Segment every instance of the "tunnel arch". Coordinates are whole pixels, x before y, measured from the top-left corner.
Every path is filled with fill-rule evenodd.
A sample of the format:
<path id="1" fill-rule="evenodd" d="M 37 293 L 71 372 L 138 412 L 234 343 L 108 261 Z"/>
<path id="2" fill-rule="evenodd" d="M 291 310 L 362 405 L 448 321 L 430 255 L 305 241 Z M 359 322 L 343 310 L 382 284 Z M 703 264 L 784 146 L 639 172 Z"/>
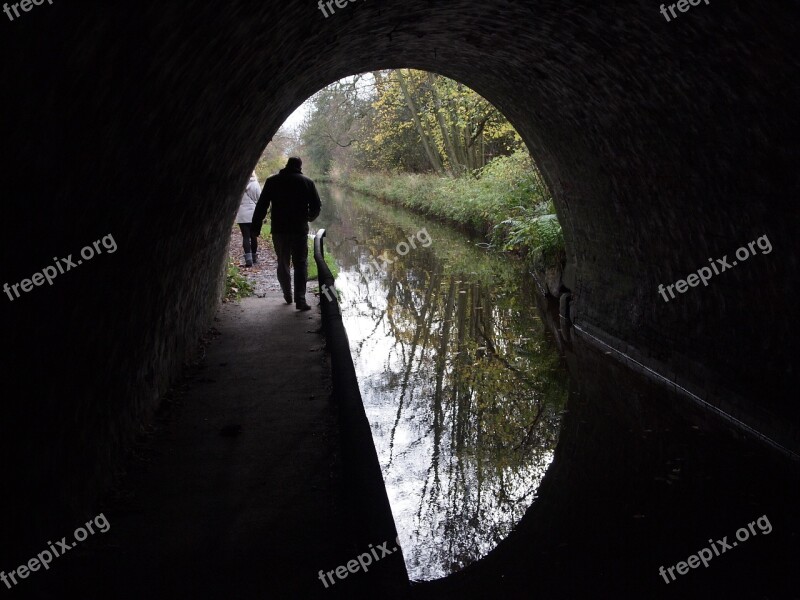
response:
<path id="1" fill-rule="evenodd" d="M 588 2 L 456 0 L 449 2 L 371 0 L 353 3 L 325 19 L 311 2 L 255 5 L 241 0 L 226 4 L 54 5 L 10 24 L 0 44 L 5 56 L 25 57 L 3 64 L 3 79 L 13 91 L 3 118 L 8 224 L 31 220 L 24 192 L 37 180 L 40 243 L 31 251 L 28 233 L 7 225 L 5 281 L 18 282 L 50 261 L 112 231 L 121 249 L 114 262 L 90 264 L 61 281 L 3 306 L 7 346 L 16 350 L 5 379 L 27 392 L 27 403 L 9 408 L 7 444 L 11 453 L 25 450 L 11 477 L 22 504 L 40 502 L 46 474 L 57 474 L 49 486 L 66 514 L 88 504 L 109 480 L 118 453 L 128 443 L 213 317 L 219 294 L 227 225 L 246 174 L 274 131 L 301 101 L 323 86 L 351 73 L 402 66 L 437 72 L 466 83 L 497 106 L 519 130 L 553 192 L 569 255 L 565 282 L 572 292 L 571 317 L 577 326 L 632 367 L 655 372 L 753 428 L 796 448 L 798 409 L 790 400 L 797 372 L 787 352 L 797 335 L 797 320 L 765 326 L 763 309 L 781 319 L 796 314 L 791 292 L 797 289 L 798 269 L 792 250 L 798 186 L 795 106 L 797 98 L 796 6 L 785 4 L 765 10 L 744 1 L 704 5 L 669 23 L 650 4 L 634 1 L 603 6 Z M 655 291 L 766 233 L 777 253 L 758 258 L 671 302 L 662 302 Z M 28 531 L 49 531 L 46 520 L 30 524 Z"/>
<path id="2" fill-rule="evenodd" d="M 785 450 L 795 432 L 776 422 L 780 401 L 769 407 L 772 417 L 754 421 L 739 413 L 758 412 L 748 397 L 760 393 L 762 375 L 747 376 L 736 364 L 748 347 L 780 347 L 780 343 L 766 341 L 740 309 L 762 302 L 752 284 L 762 273 L 741 274 L 747 282 L 730 280 L 698 297 L 663 303 L 655 290 L 706 264 L 706 259 L 726 255 L 760 235 L 746 203 L 764 197 L 760 187 L 768 176 L 784 177 L 782 152 L 758 151 L 741 137 L 740 115 L 755 116 L 757 101 L 753 90 L 766 83 L 753 62 L 736 69 L 730 60 L 708 52 L 717 15 L 700 16 L 681 31 L 670 31 L 664 24 L 624 8 L 628 19 L 595 11 L 579 25 L 559 14 L 534 31 L 529 26 L 545 5 L 513 7 L 507 4 L 483 12 L 454 7 L 435 13 L 440 20 L 423 24 L 404 19 L 381 21 L 386 39 L 371 42 L 378 49 L 351 57 L 347 42 L 339 42 L 339 53 L 347 56 L 347 67 L 309 73 L 298 84 L 319 76 L 322 82 L 304 86 L 316 90 L 353 73 L 389 68 L 413 68 L 438 73 L 469 86 L 495 105 L 518 130 L 549 185 L 564 232 L 567 255 L 565 282 L 570 289 L 570 312 L 586 339 L 613 353 L 624 363 L 726 416 L 747 431 L 769 431 L 767 438 Z M 776 390 L 790 384 L 793 368 L 773 365 L 767 378 Z M 728 27 L 738 19 L 751 21 L 747 35 L 756 36 L 760 26 L 737 5 L 723 19 Z M 730 200 L 735 188 L 737 197 L 752 196 L 718 211 L 709 210 L 710 194 Z M 763 141 L 768 129 L 777 134 L 782 116 L 747 128 Z M 725 40 L 726 49 L 746 56 L 747 39 Z M 362 41 L 360 14 L 348 27 L 354 46 Z M 764 265 L 767 275 L 781 288 L 782 266 Z M 693 69 L 685 57 L 703 51 L 710 61 Z M 647 200 L 677 202 L 662 216 L 660 208 L 643 206 Z M 737 240 L 737 217 L 748 223 L 748 234 Z M 683 45 L 681 56 L 671 58 L 665 48 Z M 748 298 L 737 308 L 728 300 L 731 294 Z M 720 94 L 728 104 L 725 116 L 718 115 Z M 607 25 L 604 36 L 586 25 Z M 556 50 L 565 51 L 573 62 L 553 56 Z M 624 299 L 615 296 L 620 284 L 627 289 Z M 740 349 L 738 359 L 730 360 L 730 347 Z M 635 44 L 654 35 L 659 43 Z M 520 79 L 523 63 L 534 67 Z M 283 114 L 289 114 L 301 103 L 295 100 Z M 754 170 L 736 169 L 741 159 Z M 695 260 L 680 255 L 688 248 Z M 404 43 L 393 43 L 392 37 L 401 35 Z M 708 363 L 710 347 L 716 364 Z M 582 8 L 567 12 L 578 17 Z M 750 173 L 760 181 L 746 180 Z"/>

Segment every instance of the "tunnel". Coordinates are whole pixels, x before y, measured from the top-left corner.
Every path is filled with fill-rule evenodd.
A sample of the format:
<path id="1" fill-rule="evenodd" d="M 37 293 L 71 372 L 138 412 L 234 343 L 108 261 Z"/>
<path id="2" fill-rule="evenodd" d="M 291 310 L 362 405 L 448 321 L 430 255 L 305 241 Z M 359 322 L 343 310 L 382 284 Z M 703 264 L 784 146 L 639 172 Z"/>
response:
<path id="1" fill-rule="evenodd" d="M 241 189 L 260 154 L 287 116 L 313 93 L 341 77 L 372 70 L 405 67 L 436 72 L 464 83 L 496 105 L 520 132 L 553 193 L 567 249 L 563 314 L 573 332 L 623 365 L 687 396 L 742 435 L 753 436 L 782 455 L 797 457 L 796 346 L 798 148 L 796 109 L 798 97 L 797 4 L 781 3 L 765 6 L 739 0 L 701 2 L 667 20 L 654 2 L 557 2 L 553 0 L 352 0 L 333 4 L 327 15 L 313 2 L 66 3 L 54 0 L 2 20 L 4 105 L 2 120 L 4 224 L 3 282 L 18 283 L 50 265 L 69 270 L 30 291 L 3 293 L 4 383 L 3 454 L 4 538 L 32 544 L 92 505 L 112 479 L 121 457 L 191 357 L 218 308 L 228 234 Z M 710 281 L 666 301 L 658 287 L 674 283 L 765 235 L 773 250 L 724 269 Z M 80 248 L 111 234 L 118 249 L 77 266 Z M 71 254 L 74 268 L 59 260 Z"/>

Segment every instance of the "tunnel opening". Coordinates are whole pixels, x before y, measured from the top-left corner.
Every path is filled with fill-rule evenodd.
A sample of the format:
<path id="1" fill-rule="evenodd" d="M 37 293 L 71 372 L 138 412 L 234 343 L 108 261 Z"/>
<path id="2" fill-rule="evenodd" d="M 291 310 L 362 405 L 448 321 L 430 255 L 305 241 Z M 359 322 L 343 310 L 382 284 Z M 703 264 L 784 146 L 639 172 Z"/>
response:
<path id="1" fill-rule="evenodd" d="M 684 390 L 797 453 L 798 407 L 793 401 L 797 372 L 788 352 L 797 336 L 797 320 L 764 327 L 764 314 L 791 315 L 799 275 L 795 260 L 779 258 L 793 246 L 798 182 L 795 168 L 795 5 L 761 8 L 736 1 L 665 22 L 655 8 L 633 3 L 602 7 L 589 3 L 455 1 L 441 8 L 422 1 L 359 3 L 326 19 L 303 4 L 251 7 L 244 4 L 176 6 L 53 6 L 12 23 L 1 41 L 5 55 L 27 57 L 1 67 L 11 90 L 4 119 L 9 224 L 31 218 L 22 191 L 36 180 L 46 205 L 34 251 L 25 232 L 12 230 L 3 238 L 5 281 L 21 282 L 53 261 L 111 233 L 119 246 L 113 261 L 92 261 L 4 305 L 3 327 L 15 357 L 3 367 L 10 387 L 26 390 L 26 401 L 10 403 L 3 425 L 4 456 L 20 457 L 8 466 L 6 493 L 20 518 L 5 521 L 9 539 L 30 540 L 30 549 L 88 511 L 111 476 L 118 457 L 179 371 L 196 340 L 213 320 L 224 261 L 225 229 L 247 172 L 267 142 L 263 132 L 274 131 L 303 97 L 349 73 L 404 65 L 445 74 L 467 84 L 499 107 L 515 124 L 536 158 L 554 195 L 568 250 L 565 283 L 572 292 L 570 320 L 630 368 L 661 373 L 671 388 Z M 776 251 L 732 268 L 709 284 L 665 303 L 656 290 L 766 234 Z"/>
<path id="2" fill-rule="evenodd" d="M 415 580 L 443 577 L 484 556 L 508 534 L 529 507 L 554 450 L 567 390 L 555 345 L 539 316 L 530 271 L 537 271 L 556 299 L 562 289 L 563 247 L 549 192 L 518 134 L 497 109 L 461 83 L 430 73 L 389 69 L 345 78 L 316 93 L 305 103 L 304 118 L 294 117 L 298 132 L 279 129 L 279 152 L 267 146 L 255 169 L 264 179 L 283 166 L 290 154 L 302 157 L 304 172 L 318 182 L 324 210 L 311 229 L 322 227 L 338 271 L 336 287 L 365 405 L 410 577 Z M 457 205 L 469 205 L 470 212 L 445 212 Z M 436 195 L 411 196 L 419 190 L 433 189 Z M 386 189 L 400 190 L 388 199 Z M 457 507 L 446 499 L 460 497 Z M 375 257 L 385 257 L 381 269 Z M 447 464 L 459 464 L 456 473 Z"/>

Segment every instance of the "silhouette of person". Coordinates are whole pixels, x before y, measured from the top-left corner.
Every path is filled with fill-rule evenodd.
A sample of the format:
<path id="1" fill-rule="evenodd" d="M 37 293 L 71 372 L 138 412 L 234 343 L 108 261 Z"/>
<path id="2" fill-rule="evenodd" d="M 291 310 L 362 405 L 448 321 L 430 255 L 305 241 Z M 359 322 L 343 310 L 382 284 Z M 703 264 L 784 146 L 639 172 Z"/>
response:
<path id="1" fill-rule="evenodd" d="M 267 178 L 252 217 L 252 227 L 258 235 L 267 212 L 271 206 L 271 231 L 278 262 L 277 277 L 287 304 L 295 303 L 297 310 L 311 310 L 305 299 L 307 278 L 308 234 L 309 230 L 308 222 L 313 221 L 318 217 L 321 209 L 321 201 L 314 182 L 302 174 L 302 160 L 297 157 L 291 157 L 284 168 L 277 174 Z M 291 279 L 291 267 L 292 263 L 294 267 L 294 296 L 292 296 Z"/>

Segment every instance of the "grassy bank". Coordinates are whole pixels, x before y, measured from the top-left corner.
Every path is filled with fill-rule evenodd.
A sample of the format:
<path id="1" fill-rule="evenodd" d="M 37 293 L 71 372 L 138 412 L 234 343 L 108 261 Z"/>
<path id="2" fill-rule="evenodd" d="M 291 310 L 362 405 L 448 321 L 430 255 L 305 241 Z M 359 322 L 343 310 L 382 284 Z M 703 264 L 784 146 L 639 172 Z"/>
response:
<path id="1" fill-rule="evenodd" d="M 565 258 L 563 236 L 549 192 L 526 152 L 518 152 L 511 156 L 495 159 L 480 172 L 479 177 L 453 179 L 429 175 L 407 174 L 351 173 L 341 176 L 336 182 L 361 193 L 382 199 L 485 237 L 490 245 L 499 250 L 518 253 L 539 268 L 562 267 Z"/>
<path id="2" fill-rule="evenodd" d="M 224 296 L 224 301 L 240 301 L 242 298 L 252 296 L 254 290 L 253 286 L 247 278 L 241 271 L 239 267 L 233 260 L 229 259 L 226 274 Z"/>

